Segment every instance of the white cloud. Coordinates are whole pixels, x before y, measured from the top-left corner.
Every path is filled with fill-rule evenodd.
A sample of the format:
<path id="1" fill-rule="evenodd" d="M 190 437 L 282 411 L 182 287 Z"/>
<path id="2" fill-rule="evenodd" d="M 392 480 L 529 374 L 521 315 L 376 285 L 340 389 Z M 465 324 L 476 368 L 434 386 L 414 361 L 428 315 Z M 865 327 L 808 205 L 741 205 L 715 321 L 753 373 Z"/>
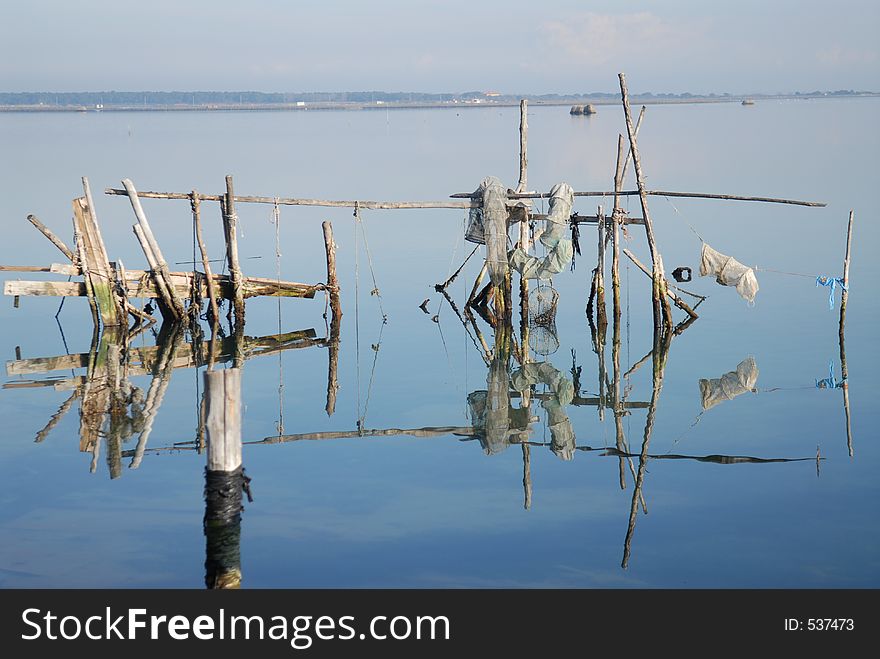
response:
<path id="1" fill-rule="evenodd" d="M 649 12 L 621 14 L 604 14 L 587 12 L 574 15 L 564 21 L 549 21 L 541 24 L 541 31 L 553 44 L 558 46 L 565 57 L 599 65 L 624 60 L 631 60 L 634 55 L 652 54 L 659 57 L 667 57 L 671 54 L 679 54 L 693 49 L 694 43 L 706 26 L 695 22 L 670 21 Z"/>

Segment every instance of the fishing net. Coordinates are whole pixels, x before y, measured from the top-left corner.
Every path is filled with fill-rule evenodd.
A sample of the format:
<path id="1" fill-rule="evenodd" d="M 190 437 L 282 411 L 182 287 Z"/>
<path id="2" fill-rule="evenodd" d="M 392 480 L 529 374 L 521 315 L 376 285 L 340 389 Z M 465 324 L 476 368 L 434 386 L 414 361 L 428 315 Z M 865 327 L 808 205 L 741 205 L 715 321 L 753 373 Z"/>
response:
<path id="1" fill-rule="evenodd" d="M 529 346 L 536 353 L 543 356 L 551 355 L 558 350 L 560 344 L 558 339 L 555 319 L 559 296 L 558 292 L 551 285 L 541 284 L 530 292 L 528 301 L 529 323 Z"/>
<path id="2" fill-rule="evenodd" d="M 528 255 L 522 248 L 517 248 L 510 253 L 510 266 L 516 270 L 526 279 L 546 279 L 560 272 L 571 263 L 573 256 L 573 245 L 571 240 L 565 237 L 569 228 L 574 192 L 568 183 L 558 183 L 551 189 L 549 202 L 550 208 L 544 231 L 540 234 L 540 241 L 548 250 L 547 255 L 543 258 Z"/>

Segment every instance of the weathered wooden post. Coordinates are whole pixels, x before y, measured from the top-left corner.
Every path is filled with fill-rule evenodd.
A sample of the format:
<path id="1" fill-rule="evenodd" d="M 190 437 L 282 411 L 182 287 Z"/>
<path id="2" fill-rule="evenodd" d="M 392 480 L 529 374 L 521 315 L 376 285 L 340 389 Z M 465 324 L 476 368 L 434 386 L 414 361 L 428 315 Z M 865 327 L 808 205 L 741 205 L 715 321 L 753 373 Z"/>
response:
<path id="1" fill-rule="evenodd" d="M 597 306 L 596 315 L 596 321 L 601 340 L 604 344 L 604 339 L 607 326 L 607 316 L 605 300 L 605 291 L 604 280 L 605 266 L 606 224 L 603 206 L 599 205 L 597 211 L 598 243 L 596 290 L 596 302 Z"/>
<path id="2" fill-rule="evenodd" d="M 332 222 L 327 221 L 323 221 L 322 226 L 326 256 L 327 276 L 327 286 L 330 297 L 330 305 L 334 321 L 342 318 L 342 310 L 340 302 L 340 287 L 338 281 L 336 267 L 336 245 L 333 238 Z"/>
<path id="3" fill-rule="evenodd" d="M 522 193 L 526 192 L 527 184 L 527 144 L 528 128 L 527 117 L 528 99 L 521 99 L 520 104 L 520 125 L 519 129 L 520 139 L 519 182 L 516 189 L 517 193 Z"/>
<path id="4" fill-rule="evenodd" d="M 235 202 L 233 186 L 233 178 L 230 174 L 225 177 L 226 183 L 226 194 L 222 205 L 224 229 L 227 251 L 227 258 L 233 290 L 233 307 L 235 311 L 236 324 L 243 327 L 245 318 L 245 308 L 242 281 L 242 276 L 239 261 L 237 239 L 237 215 L 235 209 Z"/>
<path id="5" fill-rule="evenodd" d="M 208 589 L 239 589 L 241 581 L 240 542 L 243 477 L 241 455 L 241 401 L 240 397 L 241 371 L 237 368 L 204 372 L 206 409 L 207 465 L 205 476 L 205 504 L 204 531 L 206 538 L 205 582 Z"/>
<path id="6" fill-rule="evenodd" d="M 666 285 L 665 276 L 660 262 L 647 201 L 647 196 L 638 149 L 635 129 L 632 119 L 626 83 L 625 74 L 619 73 L 619 80 L 625 117 L 631 152 L 635 170 L 639 195 L 653 267 L 652 276 L 653 284 L 652 288 L 653 316 L 655 333 L 663 330 L 665 326 L 672 327 L 671 310 L 665 294 Z"/>
<path id="7" fill-rule="evenodd" d="M 340 324 L 342 313 L 340 298 L 340 287 L 338 281 L 336 267 L 336 245 L 333 238 L 332 223 L 325 220 L 322 224 L 326 256 L 327 272 L 327 287 L 329 292 L 331 313 L 330 326 L 328 341 L 328 366 L 327 389 L 325 411 L 329 417 L 335 412 L 337 393 L 339 388 L 338 375 L 338 368 L 340 333 Z"/>

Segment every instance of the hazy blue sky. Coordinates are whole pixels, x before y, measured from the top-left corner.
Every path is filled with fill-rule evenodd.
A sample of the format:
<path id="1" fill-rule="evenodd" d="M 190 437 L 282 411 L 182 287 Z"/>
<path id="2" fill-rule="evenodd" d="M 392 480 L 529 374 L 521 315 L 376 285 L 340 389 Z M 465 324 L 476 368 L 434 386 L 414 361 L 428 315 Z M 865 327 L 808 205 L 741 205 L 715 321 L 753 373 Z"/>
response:
<path id="1" fill-rule="evenodd" d="M 155 90 L 188 89 L 201 90 L 319 91 L 324 90 L 453 91 L 496 89 L 510 94 L 615 90 L 617 71 L 627 71 L 632 91 L 725 92 L 739 93 L 848 88 L 880 90 L 880 3 L 875 0 L 601 1 L 355 0 L 196 0 L 104 1 L 3 0 L 0 17 L 0 91 Z"/>

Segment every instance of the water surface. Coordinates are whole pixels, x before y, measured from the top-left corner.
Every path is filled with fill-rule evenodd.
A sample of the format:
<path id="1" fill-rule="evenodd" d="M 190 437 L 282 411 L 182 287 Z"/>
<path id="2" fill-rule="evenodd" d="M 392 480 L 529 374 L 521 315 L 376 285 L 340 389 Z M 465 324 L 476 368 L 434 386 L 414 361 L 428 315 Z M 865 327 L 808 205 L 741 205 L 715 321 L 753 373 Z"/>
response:
<path id="1" fill-rule="evenodd" d="M 880 275 L 872 252 L 878 240 L 869 197 L 875 181 L 870 159 L 879 149 L 874 99 L 651 106 L 639 140 L 648 187 L 820 200 L 826 209 L 652 197 L 651 210 L 666 267 L 699 266 L 700 239 L 758 269 L 760 289 L 754 308 L 707 277 L 689 285 L 710 298 L 699 307 L 700 319 L 671 343 L 641 490 L 649 514 L 638 512 L 626 569 L 621 567 L 634 490 L 629 467 L 621 490 L 618 458 L 599 451 L 575 450 L 571 461 L 554 454 L 544 409 L 533 402 L 530 459 L 531 502 L 525 510 L 521 444 L 487 456 L 480 442 L 455 435 L 371 437 L 247 445 L 243 457 L 256 499 L 242 515 L 241 556 L 244 587 L 876 587 L 880 581 L 876 427 L 878 302 L 867 285 Z M 237 194 L 373 200 L 436 199 L 475 188 L 486 174 L 515 185 L 518 165 L 517 109 L 481 109 L 346 112 L 2 114 L 0 122 L 3 240 L 0 263 L 48 265 L 63 258 L 24 219 L 31 212 L 69 241 L 70 200 L 81 193 L 79 176 L 88 175 L 95 194 L 129 176 L 141 190 L 221 192 L 224 174 L 234 174 Z M 358 226 L 349 209 L 282 208 L 279 238 L 282 278 L 310 283 L 325 279 L 320 220 L 330 219 L 335 227 L 344 308 L 335 414 L 326 415 L 328 348 L 302 347 L 248 359 L 243 369 L 244 438 L 251 441 L 286 433 L 471 425 L 468 395 L 487 389 L 488 367 L 451 309 L 434 290 L 470 253 L 462 240 L 465 212 L 453 210 L 364 211 Z M 20 387 L 25 380 L 85 376 L 87 368 L 28 375 L 7 374 L 0 397 L 3 494 L 0 512 L 0 585 L 7 587 L 204 587 L 204 456 L 192 449 L 197 434 L 202 368 L 174 369 L 154 420 L 143 462 L 134 470 L 123 457 L 120 477 L 111 479 L 106 438 L 92 474 L 93 454 L 80 452 L 80 404 L 77 399 L 40 443 L 33 439 L 73 392 L 60 386 Z M 565 107 L 530 108 L 529 188 L 545 191 L 561 180 L 585 191 L 610 188 L 622 111 L 605 106 L 593 117 L 570 117 Z M 57 298 L 23 298 L 17 310 L 8 297 L 0 310 L 0 343 L 8 361 L 89 352 L 92 330 L 86 301 L 69 298 L 55 323 Z M 596 245 L 594 229 L 583 227 L 577 268 L 552 280 L 560 295 L 557 321 L 559 348 L 543 357 L 570 381 L 578 368 L 581 399 L 599 395 L 598 362 L 584 310 Z M 846 341 L 853 455 L 849 455 L 842 389 L 817 388 L 816 381 L 840 372 L 836 313 L 828 310 L 828 289 L 815 289 L 815 275 L 841 275 L 847 213 L 856 210 Z M 624 372 L 652 350 L 648 279 L 624 261 L 620 358 Z M 325 338 L 324 300 L 283 300 L 257 299 L 248 303 L 246 334 L 257 337 L 312 328 Z M 271 206 L 240 206 L 240 249 L 246 274 L 276 277 L 276 241 Z M 169 263 L 194 259 L 188 202 L 145 200 L 144 205 Z M 126 199 L 98 195 L 97 208 L 110 258 L 143 268 Z M 592 405 L 565 406 L 579 449 L 616 447 L 615 416 Z M 700 382 L 728 374 L 750 356 L 758 368 L 755 389 L 703 411 Z M 623 383 L 629 402 L 651 400 L 651 361 Z M 641 451 L 647 411 L 635 407 L 622 421 L 629 449 Z M 208 248 L 218 260 L 223 255 L 219 210 L 204 204 Z M 479 270 L 478 252 L 448 291 L 461 307 Z M 736 463 L 658 458 L 671 455 L 806 459 L 802 461 Z M 611 199 L 577 199 L 575 211 L 590 215 Z M 636 226 L 628 246 L 646 263 L 647 247 Z M 146 394 L 153 378 L 145 373 L 130 380 Z M 603 356 L 611 377 L 611 329 Z M 148 331 L 134 345 L 150 347 L 157 341 Z M 641 215 L 636 198 L 628 199 L 630 215 Z M 40 275 L 5 273 L 7 278 L 38 279 Z M 137 432 L 120 449 L 135 450 Z M 492 329 L 478 322 L 491 347 Z"/>

